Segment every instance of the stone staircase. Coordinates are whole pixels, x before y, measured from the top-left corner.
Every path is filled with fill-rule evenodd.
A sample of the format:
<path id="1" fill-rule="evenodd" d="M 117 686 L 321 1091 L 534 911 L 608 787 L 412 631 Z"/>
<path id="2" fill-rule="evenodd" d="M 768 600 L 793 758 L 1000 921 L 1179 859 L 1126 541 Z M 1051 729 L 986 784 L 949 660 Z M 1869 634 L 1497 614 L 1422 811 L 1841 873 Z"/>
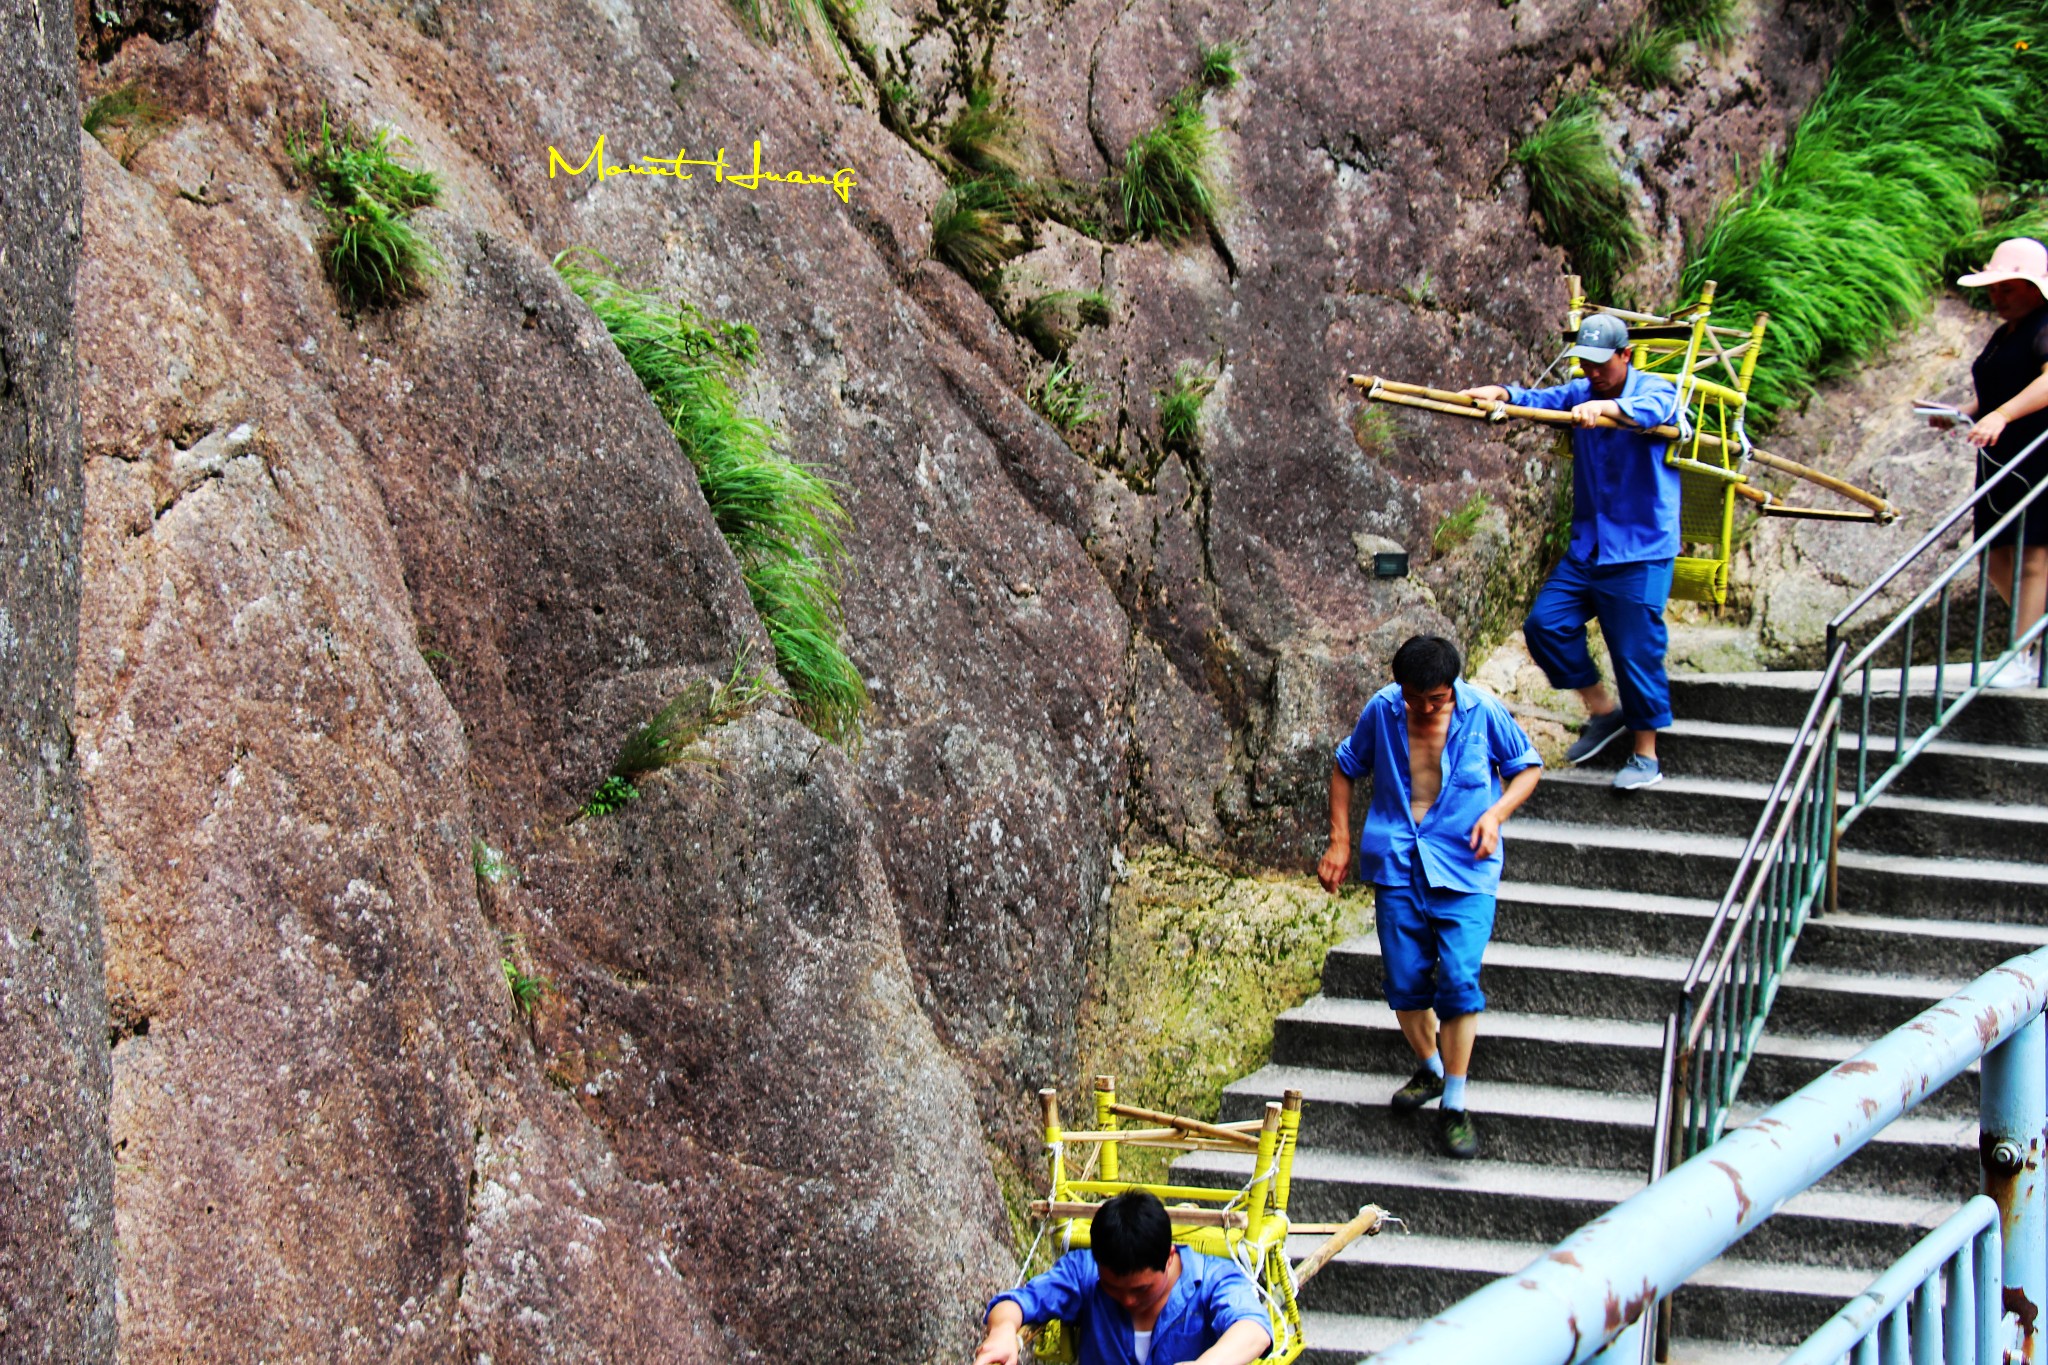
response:
<path id="1" fill-rule="evenodd" d="M 1224 1118 L 1247 1118 L 1290 1087 L 1306 1096 L 1291 1208 L 1296 1221 L 1340 1221 L 1368 1201 L 1401 1215 L 1410 1229 L 1355 1243 L 1303 1292 L 1313 1362 L 1356 1361 L 1491 1279 L 1513 1271 L 1644 1184 L 1664 1019 L 1818 682 L 1817 674 L 1674 678 L 1677 724 L 1659 740 L 1668 779 L 1643 793 L 1614 794 L 1608 768 L 1552 770 L 1508 831 L 1507 875 L 1483 980 L 1490 1000 L 1474 1064 L 1471 1105 L 1483 1144 L 1480 1160 L 1457 1163 L 1437 1153 L 1435 1107 L 1399 1115 L 1386 1102 L 1414 1066 L 1379 992 L 1378 944 L 1370 935 L 1338 946 L 1325 959 L 1322 993 L 1277 1020 L 1271 1065 L 1227 1088 Z M 2002 960 L 2048 943 L 2048 692 L 1986 693 L 1851 831 L 1841 855 L 1841 911 L 1806 928 L 1743 1091 L 1741 1122 Z M 1676 1297 L 1675 1361 L 1705 1365 L 1778 1359 L 1978 1187 L 1974 1070 L 1882 1135 L 1702 1273 Z M 1194 1153 L 1177 1169 L 1248 1176 L 1244 1158 Z"/>

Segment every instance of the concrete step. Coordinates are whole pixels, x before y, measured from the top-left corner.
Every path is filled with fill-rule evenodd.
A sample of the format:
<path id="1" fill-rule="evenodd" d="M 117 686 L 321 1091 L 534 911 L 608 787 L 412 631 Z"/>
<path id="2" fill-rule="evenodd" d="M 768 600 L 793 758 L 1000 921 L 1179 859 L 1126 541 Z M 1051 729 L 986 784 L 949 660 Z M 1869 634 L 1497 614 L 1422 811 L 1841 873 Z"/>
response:
<path id="1" fill-rule="evenodd" d="M 1391 1232 L 1347 1246 L 1300 1295 L 1303 1305 L 1316 1311 L 1418 1319 L 1432 1315 L 1494 1279 L 1517 1272 L 1547 1253 L 1547 1244 L 1448 1238 Z M 1867 1273 L 1820 1267 L 1755 1263 L 1725 1258 L 1702 1269 L 1675 1299 L 1674 1326 L 1678 1335 L 1699 1336 L 1707 1332 L 1753 1342 L 1797 1343 L 1867 1285 Z M 1321 1238 L 1290 1238 L 1289 1255 L 1306 1256 Z"/>
<path id="2" fill-rule="evenodd" d="M 1493 941 L 1548 946 L 1564 945 L 1619 954 L 1644 954 L 1689 959 L 1697 953 L 1716 905 L 1712 900 L 1515 881 L 1502 881 Z M 1972 978 L 2009 959 L 2048 944 L 2048 925 L 1905 918 L 1844 912 L 1809 919 L 1795 954 L 1802 966 L 1841 971 L 1913 974 L 1937 962 L 1960 979 Z"/>
<path id="3" fill-rule="evenodd" d="M 1674 714 L 1687 719 L 1795 728 L 1803 721 L 1821 679 L 1818 671 L 1798 672 L 1671 676 Z M 1981 692 L 1948 726 L 1948 739 L 2003 744 L 2048 745 L 2048 695 L 2035 690 Z M 1908 727 L 1917 734 L 1931 719 L 1934 670 L 1931 665 L 1913 668 L 1909 681 Z M 1873 671 L 1872 714 L 1888 718 L 1896 716 L 1897 670 Z M 1945 668 L 1945 694 L 1952 698 L 1958 683 L 1968 681 L 1968 664 Z"/>
<path id="4" fill-rule="evenodd" d="M 1931 743 L 1911 764 L 1893 789 L 1901 795 L 2025 805 L 2048 786 L 2048 751 L 2005 744 L 1955 742 L 1945 738 Z M 1669 775 L 1770 783 L 1778 776 L 1795 733 L 1794 728 L 1680 719 L 1659 734 L 1657 750 Z M 1872 736 L 1869 749 L 1873 775 L 1895 750 L 1889 729 Z M 1586 766 L 1590 770 L 1618 768 L 1626 757 L 1626 746 L 1616 743 Z M 1842 765 L 1845 781 L 1854 781 L 1853 750 L 1845 750 Z"/>
<path id="5" fill-rule="evenodd" d="M 1303 1323 L 1307 1347 L 1300 1359 L 1301 1365 L 1351 1365 L 1403 1339 L 1420 1324 L 1420 1319 L 1403 1319 L 1303 1310 Z M 1775 1365 L 1786 1354 L 1783 1348 L 1722 1341 L 1706 1341 L 1680 1338 L 1673 1340 L 1670 1365 Z"/>
<path id="6" fill-rule="evenodd" d="M 1495 942 L 1488 947 L 1480 980 L 1491 1010 L 1660 1024 L 1668 1017 L 1689 963 L 1679 958 L 1603 953 L 1574 948 Z M 1839 972 L 1794 965 L 1782 975 L 1771 1013 L 1771 1031 L 1779 1036 L 1824 1035 L 1869 1042 L 1953 993 L 1967 981 Z M 1323 994 L 1365 1000 L 1383 999 L 1383 974 L 1377 937 L 1360 935 L 1335 947 L 1325 956 Z"/>
<path id="7" fill-rule="evenodd" d="M 1495 1077 L 1562 1088 L 1652 1095 L 1659 1075 L 1663 1046 L 1661 1022 L 1545 1015 L 1489 1010 L 1482 1018 L 1473 1071 L 1478 1084 Z M 1416 1065 L 1393 1012 L 1382 1001 L 1319 995 L 1276 1019 L 1271 1060 L 1283 1065 L 1406 1076 Z M 1744 1082 L 1744 1094 L 1770 1103 L 1796 1091 L 1859 1050 L 1867 1040 L 1766 1035 L 1759 1045 Z M 1974 1069 L 1927 1101 L 1929 1111 L 1975 1115 L 1979 1100 Z"/>
<path id="8" fill-rule="evenodd" d="M 1644 1187 L 1642 1173 L 1530 1166 L 1498 1161 L 1409 1158 L 1302 1150 L 1294 1165 L 1289 1212 L 1295 1222 L 1341 1222 L 1370 1202 L 1402 1219 L 1410 1233 L 1441 1237 L 1478 1238 L 1553 1245 Z M 1799 1195 L 1740 1244 L 1739 1255 L 1747 1261 L 1825 1265 L 1875 1276 L 1948 1216 L 1958 1202 L 1816 1189 Z M 1252 1158 L 1225 1153 L 1195 1153 L 1174 1163 L 1177 1175 L 1210 1184 L 1239 1185 L 1251 1176 Z"/>
<path id="9" fill-rule="evenodd" d="M 1507 828 L 1507 866 L 1520 881 L 1664 894 L 1678 887 L 1718 898 L 1731 882 L 1745 841 L 1737 837 L 1529 819 L 1513 821 Z M 1907 914 L 1919 917 L 2025 923 L 2048 922 L 2047 874 L 2040 863 L 1914 857 L 1846 849 L 1840 856 L 1840 908 L 1857 912 Z"/>
<path id="10" fill-rule="evenodd" d="M 1624 793 L 1613 790 L 1611 769 L 1566 768 L 1549 772 L 1516 819 L 1714 835 L 1746 841 L 1761 816 L 1771 784 L 1673 773 L 1662 782 L 1641 792 Z M 1888 793 L 1861 816 L 1846 836 L 1846 848 L 1929 857 L 2002 859 L 2048 864 L 2048 807 L 1893 796 Z M 1508 826 L 1511 841 L 1519 825 Z"/>
<path id="11" fill-rule="evenodd" d="M 1634 1173 L 1646 1170 L 1655 1108 L 1649 1097 L 1504 1082 L 1474 1081 L 1471 1107 L 1485 1159 L 1533 1165 L 1557 1165 Z M 1406 1080 L 1409 1072 L 1377 1074 L 1271 1064 L 1225 1088 L 1221 1109 L 1226 1120 L 1255 1118 L 1266 1102 L 1293 1088 L 1304 1092 L 1302 1149 L 1428 1160 L 1439 1157 L 1436 1109 L 1398 1114 L 1387 1105 L 1388 1096 Z M 1893 1124 L 1827 1178 L 1828 1189 L 1898 1194 L 1958 1203 L 1976 1189 L 1980 1177 L 1976 1118 L 1915 1113 Z M 1740 1122 L 1761 1111 L 1739 1111 Z"/>

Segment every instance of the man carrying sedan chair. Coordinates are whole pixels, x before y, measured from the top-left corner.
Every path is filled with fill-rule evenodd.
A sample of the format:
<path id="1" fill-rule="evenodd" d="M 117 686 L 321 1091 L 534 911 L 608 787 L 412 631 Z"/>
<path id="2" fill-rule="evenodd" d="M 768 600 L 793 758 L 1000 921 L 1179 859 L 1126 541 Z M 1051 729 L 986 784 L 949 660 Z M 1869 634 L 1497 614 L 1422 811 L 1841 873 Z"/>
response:
<path id="1" fill-rule="evenodd" d="M 1626 324 L 1609 314 L 1596 314 L 1584 320 L 1567 355 L 1580 361 L 1584 377 L 1543 389 L 1490 385 L 1461 390 L 1466 397 L 1573 414 L 1572 517 L 1568 552 L 1538 593 L 1523 626 L 1529 652 L 1555 689 L 1578 691 L 1590 718 L 1566 757 L 1575 764 L 1589 760 L 1625 729 L 1631 732 L 1633 753 L 1613 779 L 1616 790 L 1637 790 L 1662 780 L 1655 733 L 1672 722 L 1665 664 L 1668 636 L 1663 617 L 1680 545 L 1681 475 L 1664 461 L 1669 440 L 1646 432 L 1676 420 L 1679 393 L 1672 381 L 1631 367 Z M 1588 651 L 1585 624 L 1597 617 L 1612 658 L 1620 703 L 1607 691 Z M 1617 428 L 1596 426 L 1602 418 L 1626 424 Z"/>

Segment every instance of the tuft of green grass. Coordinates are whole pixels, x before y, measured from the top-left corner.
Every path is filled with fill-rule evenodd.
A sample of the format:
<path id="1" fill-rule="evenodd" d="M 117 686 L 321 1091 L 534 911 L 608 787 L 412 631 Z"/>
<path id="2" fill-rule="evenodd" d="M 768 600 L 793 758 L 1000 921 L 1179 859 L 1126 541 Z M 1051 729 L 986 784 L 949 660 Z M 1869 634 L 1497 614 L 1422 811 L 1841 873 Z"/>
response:
<path id="1" fill-rule="evenodd" d="M 1723 51 L 1732 43 L 1740 27 L 1736 14 L 1738 0 L 1659 0 L 1655 10 L 1659 21 L 1674 31 L 1683 39 L 1689 39 L 1713 51 Z"/>
<path id="2" fill-rule="evenodd" d="M 638 789 L 625 779 L 616 775 L 611 775 L 604 779 L 579 811 L 581 817 L 597 817 L 613 813 L 641 797 Z"/>
<path id="3" fill-rule="evenodd" d="M 1657 24 L 1649 16 L 1639 16 L 1627 29 L 1617 44 L 1612 59 L 1615 69 L 1626 79 L 1640 88 L 1650 89 L 1673 84 L 1679 72 L 1678 45 L 1683 39 L 1682 33 L 1674 27 Z"/>
<path id="4" fill-rule="evenodd" d="M 1223 203 L 1217 160 L 1220 154 L 1215 133 L 1195 98 L 1185 91 L 1169 102 L 1159 124 L 1135 138 L 1127 149 L 1125 167 L 1118 181 L 1125 225 L 1135 235 L 1179 242 L 1204 230 Z"/>
<path id="5" fill-rule="evenodd" d="M 1053 366 L 1037 390 L 1039 408 L 1049 421 L 1063 433 L 1069 433 L 1101 414 L 1101 409 L 1095 405 L 1106 398 L 1101 391 L 1089 386 L 1075 372 L 1071 363 L 1060 363 Z"/>
<path id="6" fill-rule="evenodd" d="M 841 534 L 850 522 L 835 485 L 814 469 L 778 454 L 782 432 L 742 410 L 733 386 L 757 356 L 757 334 L 746 324 L 713 321 L 686 302 L 668 306 L 653 294 L 625 286 L 595 252 L 565 251 L 554 262 L 565 281 L 597 314 L 693 465 L 717 526 L 734 553 L 800 717 L 818 733 L 841 742 L 852 737 L 868 701 L 865 683 L 844 652 L 840 591 L 846 558 Z"/>
<path id="7" fill-rule="evenodd" d="M 964 177 L 987 177 L 1004 184 L 1016 184 L 1029 178 L 1034 164 L 1025 123 L 1010 106 L 998 100 L 989 86 L 978 85 L 969 92 L 965 105 L 946 126 L 943 148 Z"/>
<path id="8" fill-rule="evenodd" d="M 91 100 L 80 118 L 83 129 L 109 150 L 124 167 L 130 165 L 137 153 L 174 121 L 171 113 L 145 85 L 132 81 Z"/>
<path id="9" fill-rule="evenodd" d="M 1353 433 L 1355 441 L 1363 452 L 1376 457 L 1385 455 L 1391 450 L 1395 432 L 1393 420 L 1384 407 L 1367 402 L 1356 410 L 1353 420 Z"/>
<path id="10" fill-rule="evenodd" d="M 1432 549 L 1441 555 L 1470 539 L 1481 520 L 1492 506 L 1484 491 L 1475 494 L 1456 511 L 1445 517 L 1439 524 L 1432 537 Z"/>
<path id="11" fill-rule="evenodd" d="M 349 308 L 378 307 L 421 292 L 427 278 L 439 272 L 436 253 L 411 222 L 412 212 L 439 202 L 441 185 L 434 173 L 401 164 L 394 155 L 396 145 L 411 145 L 387 127 L 367 135 L 346 121 L 332 121 L 324 110 L 317 130 L 300 129 L 287 134 L 286 152 L 311 185 L 313 203 L 323 212 L 331 236 L 324 253 L 329 275 Z"/>
<path id="12" fill-rule="evenodd" d="M 749 671 L 750 650 L 743 648 L 729 676 L 717 685 L 702 679 L 668 702 L 624 742 L 610 772 L 626 781 L 680 762 L 699 761 L 690 749 L 708 730 L 737 720 L 770 698 L 784 695 L 763 671 Z"/>
<path id="13" fill-rule="evenodd" d="M 1915 44 L 1892 21 L 1862 20 L 1845 43 L 1826 85 L 1802 119 L 1783 154 L 1764 163 L 1754 183 L 1725 203 L 1692 251 L 1679 285 L 1686 298 L 1712 277 L 1731 304 L 1716 309 L 1717 321 L 1740 326 L 1761 310 L 1771 315 L 1767 341 L 1750 395 L 1758 426 L 1811 391 L 1816 382 L 1877 351 L 1923 310 L 1952 248 L 1982 227 L 1981 196 L 1998 175 L 2030 166 L 2040 110 L 2048 105 L 2048 53 L 2017 46 L 2039 36 L 2039 9 L 2031 0 L 1953 0 L 1914 15 Z"/>
<path id="14" fill-rule="evenodd" d="M 1203 88 L 1220 90 L 1234 87 L 1242 77 L 1237 65 L 1241 55 L 1240 46 L 1234 42 L 1226 41 L 1213 45 L 1205 46 L 1200 50 L 1198 65 L 1198 82 Z"/>
<path id="15" fill-rule="evenodd" d="M 1511 159 L 1525 170 L 1532 205 L 1541 217 L 1550 238 L 1564 249 L 1583 278 L 1589 297 L 1610 297 L 1616 281 L 1641 254 L 1645 242 L 1631 215 L 1629 198 L 1603 138 L 1597 107 L 1584 97 L 1563 100 L 1545 123 L 1515 148 Z"/>
<path id="16" fill-rule="evenodd" d="M 1200 410 L 1204 399 L 1214 388 L 1217 381 L 1192 364 L 1184 362 L 1177 367 L 1171 382 L 1157 393 L 1162 447 L 1167 450 L 1184 454 L 1192 453 L 1198 446 Z"/>
<path id="17" fill-rule="evenodd" d="M 931 254 L 977 284 L 984 283 L 1007 261 L 1024 251 L 1025 243 L 1018 229 L 1022 213 L 1015 193 L 989 179 L 972 179 L 944 190 L 933 209 Z"/>
<path id="18" fill-rule="evenodd" d="M 1983 225 L 1956 238 L 1949 247 L 1940 270 L 1941 276 L 1948 279 L 1981 270 L 1998 244 L 2011 237 L 2028 237 L 2048 242 L 2048 200 L 2036 201 L 2016 200 L 2005 205 L 2002 212 L 1986 221 Z"/>
<path id="19" fill-rule="evenodd" d="M 1047 360 L 1058 360 L 1073 345 L 1084 326 L 1106 326 L 1113 316 L 1113 307 L 1106 294 L 1096 291 L 1058 290 L 1036 297 L 1020 311 L 1014 329 Z"/>

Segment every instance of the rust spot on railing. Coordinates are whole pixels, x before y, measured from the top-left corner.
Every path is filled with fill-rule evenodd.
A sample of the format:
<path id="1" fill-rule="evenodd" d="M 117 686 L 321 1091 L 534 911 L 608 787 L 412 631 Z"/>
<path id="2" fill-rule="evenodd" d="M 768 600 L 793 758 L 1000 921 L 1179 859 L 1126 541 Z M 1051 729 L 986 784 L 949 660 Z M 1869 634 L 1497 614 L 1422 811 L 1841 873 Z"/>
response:
<path id="1" fill-rule="evenodd" d="M 1866 1118 L 1874 1117 L 1882 1106 L 1875 1100 L 1867 1097 L 1860 1101 L 1860 1109 Z"/>
<path id="2" fill-rule="evenodd" d="M 2003 1305 L 2004 1311 L 2017 1317 L 2023 1333 L 2023 1339 L 2031 1339 L 2035 1331 L 2039 1307 L 2028 1298 L 2023 1289 L 2016 1287 L 2008 1287 L 2003 1290 Z M 2021 1358 L 2031 1359 L 2033 1354 L 2030 1340 Z"/>
<path id="3" fill-rule="evenodd" d="M 1568 1251 L 1552 1251 L 1547 1259 L 1578 1268 L 1583 1268 L 1581 1263 L 1573 1253 Z"/>
<path id="4" fill-rule="evenodd" d="M 1752 1207 L 1752 1202 L 1747 1195 L 1739 1173 L 1736 1168 L 1721 1160 L 1713 1160 L 1710 1164 L 1722 1170 L 1729 1178 L 1738 1202 L 1738 1223 L 1746 1220 Z"/>
<path id="5" fill-rule="evenodd" d="M 1999 1016 L 1996 1007 L 1987 1006 L 1975 1021 L 1976 1030 L 1981 1044 L 1988 1048 L 1997 1034 L 1999 1025 Z"/>
<path id="6" fill-rule="evenodd" d="M 1852 1060 L 1840 1064 L 1835 1068 L 1836 1072 L 1843 1075 L 1860 1074 L 1875 1074 L 1879 1069 L 1876 1064 L 1865 1060 Z"/>

